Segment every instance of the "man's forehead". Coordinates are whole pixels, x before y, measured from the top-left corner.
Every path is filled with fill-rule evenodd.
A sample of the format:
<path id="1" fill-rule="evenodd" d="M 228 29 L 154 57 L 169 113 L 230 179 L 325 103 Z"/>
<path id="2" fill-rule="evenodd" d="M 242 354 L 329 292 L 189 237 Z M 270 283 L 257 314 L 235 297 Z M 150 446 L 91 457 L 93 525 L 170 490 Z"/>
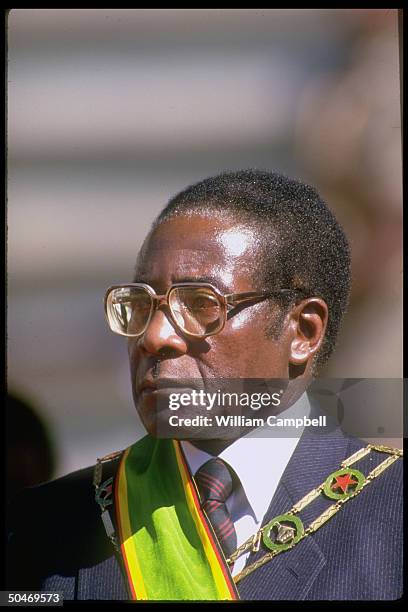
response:
<path id="1" fill-rule="evenodd" d="M 181 247 L 195 249 L 198 247 L 203 250 L 231 249 L 236 250 L 238 244 L 242 247 L 255 240 L 255 235 L 254 228 L 250 227 L 246 224 L 235 222 L 229 219 L 224 220 L 215 218 L 204 217 L 196 215 L 189 217 L 176 217 L 168 220 L 158 225 L 148 236 L 145 242 L 149 242 L 149 246 L 153 246 L 161 248 L 171 246 L 175 244 Z"/>
<path id="2" fill-rule="evenodd" d="M 197 273 L 204 267 L 211 265 L 215 266 L 224 264 L 224 260 L 218 256 L 217 252 L 210 248 L 204 249 L 182 248 L 178 248 L 173 244 L 169 249 L 163 244 L 161 245 L 152 245 L 145 249 L 141 253 L 137 262 L 137 268 L 141 271 L 155 269 L 162 267 L 177 267 L 188 268 Z"/>
<path id="3" fill-rule="evenodd" d="M 191 249 L 175 248 L 167 249 L 160 246 L 147 249 L 139 258 L 136 267 L 136 280 L 154 283 L 164 279 L 174 282 L 201 281 L 216 284 L 221 290 L 222 286 L 230 287 L 236 272 L 235 258 L 232 260 L 224 257 L 222 252 L 211 249 Z"/>
<path id="4" fill-rule="evenodd" d="M 205 257 L 205 252 L 201 253 L 201 258 L 198 253 L 186 250 L 178 252 L 178 257 L 164 258 L 157 258 L 153 257 L 142 261 L 136 266 L 135 277 L 135 282 L 146 282 L 154 286 L 156 283 L 159 287 L 163 281 L 167 287 L 167 283 L 188 282 L 198 282 L 211 283 L 227 293 L 232 291 L 233 284 L 236 274 L 234 267 L 225 263 L 220 263 L 211 258 Z"/>
<path id="5" fill-rule="evenodd" d="M 225 279 L 228 283 L 237 272 L 246 268 L 253 270 L 251 262 L 255 260 L 256 237 L 253 230 L 243 225 L 220 223 L 216 220 L 195 218 L 187 220 L 183 218 L 168 221 L 160 225 L 147 237 L 139 255 L 136 267 L 136 274 L 159 276 L 162 272 L 166 272 L 166 276 L 186 276 L 192 279 L 210 275 Z"/>
<path id="6" fill-rule="evenodd" d="M 205 253 L 212 253 L 219 258 L 236 256 L 240 256 L 246 251 L 255 247 L 256 237 L 254 230 L 246 225 L 231 221 L 198 216 L 178 217 L 170 219 L 158 225 L 147 237 L 140 252 L 144 256 L 152 256 L 157 252 L 169 250 L 178 250 Z"/>

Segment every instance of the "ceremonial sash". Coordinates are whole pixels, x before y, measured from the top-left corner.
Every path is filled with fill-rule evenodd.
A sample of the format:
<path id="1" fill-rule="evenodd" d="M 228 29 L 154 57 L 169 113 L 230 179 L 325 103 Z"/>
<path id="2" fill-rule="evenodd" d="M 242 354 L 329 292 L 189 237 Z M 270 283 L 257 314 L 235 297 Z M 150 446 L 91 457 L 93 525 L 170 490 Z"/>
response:
<path id="1" fill-rule="evenodd" d="M 196 489 L 185 460 L 180 443 L 175 440 L 160 440 L 147 436 L 124 451 L 115 480 L 115 504 L 121 552 L 132 598 L 139 600 L 229 600 L 240 599 L 218 541 L 207 518 L 201 509 Z"/>

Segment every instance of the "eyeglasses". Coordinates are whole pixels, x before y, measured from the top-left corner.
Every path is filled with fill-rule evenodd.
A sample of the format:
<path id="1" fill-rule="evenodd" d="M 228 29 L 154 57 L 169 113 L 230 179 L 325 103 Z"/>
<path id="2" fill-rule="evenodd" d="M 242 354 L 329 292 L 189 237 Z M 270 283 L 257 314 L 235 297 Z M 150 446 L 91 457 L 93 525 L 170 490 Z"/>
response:
<path id="1" fill-rule="evenodd" d="M 250 292 L 224 295 L 215 287 L 208 283 L 198 283 L 190 282 L 173 284 L 164 295 L 157 295 L 149 285 L 142 283 L 134 283 L 110 287 L 106 292 L 104 302 L 106 319 L 112 331 L 125 337 L 137 337 L 142 335 L 146 330 L 155 311 L 161 303 L 166 303 L 173 325 L 185 335 L 201 339 L 221 332 L 229 318 L 240 311 L 244 307 L 252 305 L 262 300 L 284 293 L 303 293 L 297 289 L 281 289 L 265 292 Z"/>

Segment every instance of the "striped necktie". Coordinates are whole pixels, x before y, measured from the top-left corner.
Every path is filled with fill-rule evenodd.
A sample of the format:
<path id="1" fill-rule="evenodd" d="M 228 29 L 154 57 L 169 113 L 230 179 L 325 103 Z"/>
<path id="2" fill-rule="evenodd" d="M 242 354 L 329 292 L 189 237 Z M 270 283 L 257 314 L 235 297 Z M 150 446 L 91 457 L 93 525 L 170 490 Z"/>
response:
<path id="1" fill-rule="evenodd" d="M 195 476 L 195 480 L 199 491 L 203 509 L 204 509 L 219 541 L 225 556 L 227 558 L 237 549 L 237 538 L 235 528 L 229 512 L 226 505 L 226 501 L 231 494 L 233 489 L 232 476 L 225 462 L 219 458 L 215 458 L 206 462 L 197 472 Z"/>

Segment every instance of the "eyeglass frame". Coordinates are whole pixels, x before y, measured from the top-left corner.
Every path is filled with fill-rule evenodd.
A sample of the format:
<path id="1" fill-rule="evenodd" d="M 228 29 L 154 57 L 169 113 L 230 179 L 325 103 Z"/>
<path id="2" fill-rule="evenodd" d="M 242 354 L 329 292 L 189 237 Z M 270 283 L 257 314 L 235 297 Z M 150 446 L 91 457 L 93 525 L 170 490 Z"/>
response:
<path id="1" fill-rule="evenodd" d="M 297 288 L 283 288 L 270 291 L 223 294 L 215 286 L 210 283 L 202 282 L 183 282 L 172 284 L 167 290 L 165 294 L 158 295 L 152 287 L 145 283 L 127 283 L 111 286 L 106 290 L 104 298 L 104 305 L 105 317 L 112 332 L 124 337 L 133 338 L 141 337 L 146 331 L 151 321 L 161 302 L 165 303 L 170 314 L 171 321 L 176 330 L 182 333 L 183 335 L 197 339 L 201 339 L 221 333 L 224 328 L 231 310 L 228 312 L 228 306 L 232 306 L 232 309 L 251 301 L 256 300 L 260 301 L 284 293 L 297 293 L 305 295 L 305 290 Z M 190 287 L 199 287 L 208 288 L 213 291 L 223 307 L 223 319 L 222 324 L 217 331 L 204 334 L 195 334 L 188 332 L 181 328 L 174 315 L 169 300 L 169 296 L 172 291 L 177 288 L 188 288 Z M 143 331 L 137 334 L 129 334 L 113 330 L 108 317 L 108 298 L 111 292 L 116 289 L 124 289 L 134 287 L 146 289 L 152 300 L 152 307 L 147 321 Z"/>

